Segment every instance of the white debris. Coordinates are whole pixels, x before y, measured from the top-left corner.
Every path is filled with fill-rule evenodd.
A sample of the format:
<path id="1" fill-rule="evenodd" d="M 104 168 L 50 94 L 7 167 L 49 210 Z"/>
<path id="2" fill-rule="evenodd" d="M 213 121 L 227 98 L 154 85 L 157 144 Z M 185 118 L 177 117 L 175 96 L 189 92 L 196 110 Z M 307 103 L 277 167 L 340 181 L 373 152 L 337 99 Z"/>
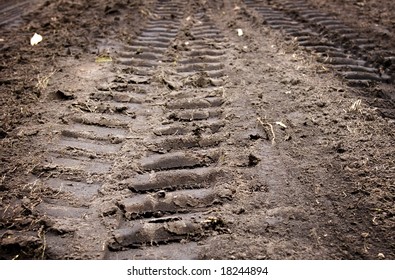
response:
<path id="1" fill-rule="evenodd" d="M 30 42 L 32 46 L 36 45 L 42 41 L 43 39 L 44 38 L 40 35 L 36 33 L 35 33 L 31 39 Z"/>
<path id="2" fill-rule="evenodd" d="M 353 103 L 350 108 L 350 111 L 361 111 L 362 107 L 362 101 L 359 99 Z"/>
<path id="3" fill-rule="evenodd" d="M 284 128 L 287 128 L 287 126 L 283 123 L 281 121 L 277 121 L 276 124 Z"/>
<path id="4" fill-rule="evenodd" d="M 385 255 L 382 253 L 378 253 L 378 258 L 383 259 L 385 258 Z"/>
<path id="5" fill-rule="evenodd" d="M 237 29 L 238 36 L 243 36 L 243 30 L 239 28 L 240 29 Z"/>

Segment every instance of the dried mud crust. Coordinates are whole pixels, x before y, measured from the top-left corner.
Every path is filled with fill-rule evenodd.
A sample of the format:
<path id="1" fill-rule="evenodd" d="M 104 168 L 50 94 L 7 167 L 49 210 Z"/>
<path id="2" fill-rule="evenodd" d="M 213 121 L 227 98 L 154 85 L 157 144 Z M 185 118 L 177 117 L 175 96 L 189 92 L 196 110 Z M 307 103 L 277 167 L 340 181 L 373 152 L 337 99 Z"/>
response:
<path id="1" fill-rule="evenodd" d="M 188 5 L 181 1 L 57 1 L 46 1 L 25 17 L 26 22 L 1 31 L 2 57 L 1 104 L 4 109 L 1 116 L 1 152 L 0 259 L 213 259 L 394 259 L 394 119 L 384 109 L 392 112 L 392 83 L 370 83 L 364 88 L 352 88 L 315 60 L 309 52 L 284 39 L 283 33 L 262 21 L 261 15 L 242 1 L 193 1 Z M 39 30 L 44 36 L 44 41 L 33 49 L 27 45 L 30 34 Z M 10 38 L 21 30 L 26 33 L 25 37 Z M 237 28 L 243 29 L 243 36 L 238 36 Z M 274 1 L 255 1 L 272 5 Z"/>

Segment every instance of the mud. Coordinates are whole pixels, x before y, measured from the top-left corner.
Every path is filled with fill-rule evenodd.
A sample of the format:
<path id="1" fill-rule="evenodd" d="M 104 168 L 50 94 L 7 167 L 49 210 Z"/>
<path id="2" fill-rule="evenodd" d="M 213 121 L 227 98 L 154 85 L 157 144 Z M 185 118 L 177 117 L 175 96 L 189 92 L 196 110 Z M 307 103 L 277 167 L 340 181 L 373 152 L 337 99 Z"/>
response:
<path id="1" fill-rule="evenodd" d="M 139 1 L 38 1 L 6 1 L 0 5 L 1 95 L 0 259 L 394 259 L 394 129 L 395 123 L 393 14 L 390 1 L 230 1 Z M 29 46 L 29 39 L 36 31 L 45 39 L 36 46 Z"/>

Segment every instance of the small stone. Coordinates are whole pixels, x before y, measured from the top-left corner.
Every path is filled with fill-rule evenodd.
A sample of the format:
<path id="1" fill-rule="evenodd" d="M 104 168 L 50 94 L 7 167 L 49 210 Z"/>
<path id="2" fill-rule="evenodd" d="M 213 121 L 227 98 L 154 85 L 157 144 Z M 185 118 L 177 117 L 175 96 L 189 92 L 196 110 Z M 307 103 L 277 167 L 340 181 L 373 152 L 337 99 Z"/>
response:
<path id="1" fill-rule="evenodd" d="M 383 259 L 385 259 L 385 255 L 382 253 L 378 253 L 378 258 Z"/>

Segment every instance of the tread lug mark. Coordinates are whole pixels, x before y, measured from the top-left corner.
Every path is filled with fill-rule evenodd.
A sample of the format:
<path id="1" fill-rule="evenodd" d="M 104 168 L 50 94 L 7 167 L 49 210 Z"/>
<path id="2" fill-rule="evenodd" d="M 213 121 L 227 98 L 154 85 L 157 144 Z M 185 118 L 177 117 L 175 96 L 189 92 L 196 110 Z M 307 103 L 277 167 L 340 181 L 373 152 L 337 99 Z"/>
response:
<path id="1" fill-rule="evenodd" d="M 215 161 L 213 160 L 219 156 L 214 153 L 211 155 L 202 154 L 187 152 L 173 152 L 175 153 L 160 154 L 156 154 L 149 157 L 143 158 L 140 163 L 142 170 L 160 170 L 182 168 L 186 168 L 207 166 Z"/>
<path id="2" fill-rule="evenodd" d="M 160 171 L 153 174 L 146 174 L 138 175 L 131 180 L 126 181 L 122 183 L 134 192 L 144 192 L 171 189 L 196 188 L 203 188 L 212 186 L 216 180 L 222 173 L 222 171 L 212 168 L 198 168 L 190 170 L 182 170 Z"/>
<path id="3" fill-rule="evenodd" d="M 104 174 L 109 172 L 112 166 L 112 163 L 105 162 L 93 161 L 89 158 L 79 157 L 65 157 L 62 155 L 58 155 L 54 154 L 49 160 L 53 164 L 56 166 L 60 166 L 66 170 L 72 171 L 73 170 L 77 171 L 82 170 L 87 173 L 100 174 Z"/>
<path id="4" fill-rule="evenodd" d="M 65 191 L 72 194 L 83 201 L 88 202 L 96 196 L 99 189 L 100 189 L 101 185 L 94 182 L 87 183 L 85 182 L 79 182 L 58 178 L 48 178 L 45 182 L 48 186 L 56 192 Z"/>
<path id="5" fill-rule="evenodd" d="M 210 110 L 204 109 L 206 110 L 186 110 L 179 112 L 174 112 L 169 115 L 168 118 L 173 120 L 182 121 L 189 121 L 206 120 L 210 118 L 219 117 L 222 113 L 222 112 L 218 110 Z"/>
<path id="6" fill-rule="evenodd" d="M 153 152 L 164 152 L 181 149 L 199 147 L 201 148 L 208 147 L 218 146 L 223 140 L 224 142 L 225 137 L 220 135 L 214 135 L 210 136 L 200 136 L 202 137 L 190 136 L 178 137 L 176 136 L 172 137 L 168 137 L 164 140 L 160 140 L 153 141 L 148 145 L 148 149 Z"/>
<path id="7" fill-rule="evenodd" d="M 139 247 L 146 244 L 152 245 L 177 241 L 180 241 L 187 238 L 192 238 L 203 234 L 204 232 L 202 225 L 202 220 L 195 219 L 184 217 L 185 218 L 176 217 L 175 218 L 162 221 L 152 220 L 142 224 L 140 223 L 131 223 L 130 227 L 127 227 L 119 229 L 114 232 L 114 239 L 109 245 L 110 249 L 116 250 L 125 247 Z"/>
<path id="8" fill-rule="evenodd" d="M 215 204 L 221 204 L 223 199 L 231 199 L 232 194 L 221 194 L 209 189 L 200 189 L 198 190 L 184 190 L 167 193 L 162 191 L 155 194 L 141 195 L 126 199 L 120 202 L 118 206 L 123 210 L 124 214 L 127 219 L 147 218 L 155 216 L 160 216 L 169 213 L 171 214 L 189 212 L 195 212 L 206 208 Z"/>
<path id="9" fill-rule="evenodd" d="M 196 133 L 197 130 L 201 131 L 202 133 L 207 131 L 207 134 L 211 135 L 220 132 L 218 131 L 226 125 L 223 121 L 213 120 L 207 120 L 207 123 L 201 122 L 193 126 L 193 127 L 187 123 L 180 123 L 172 125 L 168 125 L 157 128 L 153 131 L 156 136 L 168 136 L 185 135 L 193 133 Z"/>

